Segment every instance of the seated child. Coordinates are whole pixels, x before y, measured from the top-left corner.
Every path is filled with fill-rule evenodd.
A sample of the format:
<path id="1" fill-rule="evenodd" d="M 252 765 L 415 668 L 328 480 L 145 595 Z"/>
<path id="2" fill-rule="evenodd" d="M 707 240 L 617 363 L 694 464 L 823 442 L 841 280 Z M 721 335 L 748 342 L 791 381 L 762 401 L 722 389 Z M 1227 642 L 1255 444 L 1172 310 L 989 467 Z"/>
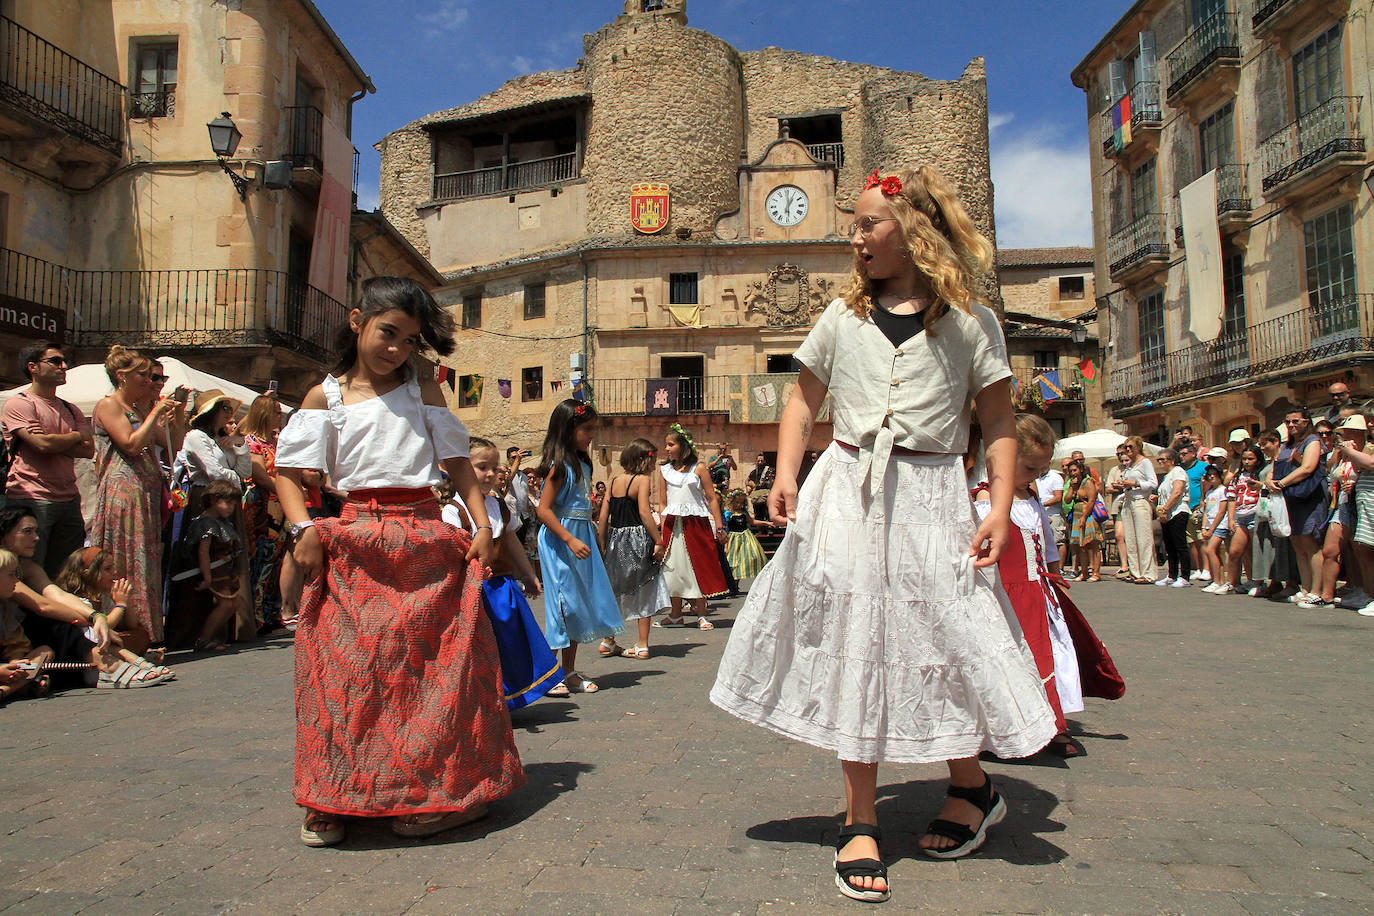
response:
<path id="1" fill-rule="evenodd" d="M 14 553 L 0 548 L 0 704 L 26 696 L 44 696 L 51 688 L 50 678 L 35 667 L 23 667 L 24 665 L 39 666 L 53 660 L 55 652 L 47 646 L 33 647 L 22 628 L 23 612 L 11 599 L 18 581 L 19 559 Z"/>
<path id="2" fill-rule="evenodd" d="M 127 612 L 131 589 L 127 578 L 116 578 L 115 558 L 107 551 L 94 547 L 87 547 L 73 552 L 66 560 L 55 581 L 59 587 L 80 599 L 93 609 L 98 609 L 105 613 L 109 627 L 122 636 L 129 621 Z M 115 656 L 149 673 L 149 677 L 170 680 L 176 678 L 171 669 L 139 655 L 127 648 L 111 646 L 104 653 L 113 660 Z M 94 634 L 87 627 L 86 639 L 96 643 Z"/>

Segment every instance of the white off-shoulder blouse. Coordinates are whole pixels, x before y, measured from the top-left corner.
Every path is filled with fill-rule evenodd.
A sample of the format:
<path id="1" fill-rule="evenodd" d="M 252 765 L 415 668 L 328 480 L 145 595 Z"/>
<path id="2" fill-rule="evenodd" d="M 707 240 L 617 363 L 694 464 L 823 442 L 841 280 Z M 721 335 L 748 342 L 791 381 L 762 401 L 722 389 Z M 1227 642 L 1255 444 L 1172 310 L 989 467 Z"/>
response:
<path id="1" fill-rule="evenodd" d="M 321 384 L 329 408 L 296 410 L 278 437 L 276 467 L 325 470 L 336 487 L 347 491 L 378 488 L 423 488 L 441 480 L 438 463 L 443 459 L 469 456 L 469 435 L 462 422 L 446 408 L 424 404 L 418 382 L 414 378 L 383 395 L 350 405 L 343 404 L 338 380 L 327 374 Z"/>

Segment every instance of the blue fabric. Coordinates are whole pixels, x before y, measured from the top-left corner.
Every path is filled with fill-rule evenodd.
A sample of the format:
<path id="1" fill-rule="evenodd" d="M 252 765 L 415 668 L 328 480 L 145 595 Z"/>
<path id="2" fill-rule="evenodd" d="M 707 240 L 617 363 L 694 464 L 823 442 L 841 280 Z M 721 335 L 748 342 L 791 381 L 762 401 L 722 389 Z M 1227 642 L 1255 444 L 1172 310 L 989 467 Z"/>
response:
<path id="1" fill-rule="evenodd" d="M 591 519 L 590 485 L 591 467 L 585 465 L 581 482 L 575 479 L 571 465 L 565 463 L 562 470 L 562 482 L 552 508 L 560 523 L 571 535 L 591 548 L 591 555 L 586 560 L 578 560 L 567 545 L 542 526 L 537 538 L 545 590 L 546 638 L 553 649 L 567 648 L 572 642 L 580 643 L 620 634 L 623 626 L 619 607 L 606 572 L 603 559 L 597 547 L 595 527 Z"/>
<path id="2" fill-rule="evenodd" d="M 517 581 L 510 576 L 496 576 L 483 584 L 483 605 L 496 637 L 503 682 L 503 696 L 510 710 L 519 709 L 538 699 L 563 680 L 564 674 L 537 623 Z"/>
<path id="3" fill-rule="evenodd" d="M 1195 509 L 1202 505 L 1201 492 L 1202 480 L 1208 468 L 1208 463 L 1199 457 L 1190 468 L 1183 468 L 1189 479 L 1189 505 Z"/>

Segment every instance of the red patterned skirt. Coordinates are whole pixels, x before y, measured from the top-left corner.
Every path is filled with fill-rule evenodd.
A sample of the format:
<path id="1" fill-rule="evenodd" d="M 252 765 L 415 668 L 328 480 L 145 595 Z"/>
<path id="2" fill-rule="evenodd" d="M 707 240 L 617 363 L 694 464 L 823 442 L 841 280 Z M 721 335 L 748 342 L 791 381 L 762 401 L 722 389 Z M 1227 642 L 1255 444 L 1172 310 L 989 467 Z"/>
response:
<path id="1" fill-rule="evenodd" d="M 478 563 L 465 560 L 470 536 L 441 521 L 439 506 L 424 490 L 355 492 L 340 518 L 316 521 L 326 557 L 320 576 L 305 588 L 296 635 L 296 699 L 295 800 L 303 806 L 340 815 L 381 816 L 457 811 L 504 797 L 525 782 L 504 700 L 496 639 L 481 605 L 482 575 Z"/>

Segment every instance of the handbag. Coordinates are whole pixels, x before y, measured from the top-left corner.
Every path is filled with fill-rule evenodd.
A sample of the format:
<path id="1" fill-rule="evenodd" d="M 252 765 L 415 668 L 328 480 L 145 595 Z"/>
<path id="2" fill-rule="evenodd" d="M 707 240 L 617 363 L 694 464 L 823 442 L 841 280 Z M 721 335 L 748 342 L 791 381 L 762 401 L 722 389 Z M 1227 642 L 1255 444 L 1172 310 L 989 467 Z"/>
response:
<path id="1" fill-rule="evenodd" d="M 1110 517 L 1108 510 L 1102 499 L 1099 496 L 1095 501 L 1092 512 L 1092 518 L 1100 524 L 1106 522 Z"/>

